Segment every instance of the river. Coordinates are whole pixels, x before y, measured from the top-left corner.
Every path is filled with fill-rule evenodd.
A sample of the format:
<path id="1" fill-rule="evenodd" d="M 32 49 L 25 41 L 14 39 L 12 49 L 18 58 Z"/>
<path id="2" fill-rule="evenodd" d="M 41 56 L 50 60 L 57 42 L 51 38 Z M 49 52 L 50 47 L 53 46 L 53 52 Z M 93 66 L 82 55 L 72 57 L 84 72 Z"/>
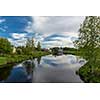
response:
<path id="1" fill-rule="evenodd" d="M 2 68 L 0 70 L 0 81 L 4 83 L 80 83 L 84 82 L 80 79 L 79 75 L 75 74 L 77 73 L 75 72 L 87 62 L 83 59 L 77 56 L 68 54 L 69 55 L 62 55 L 56 56 L 50 55 L 44 56 L 40 58 L 36 58 L 31 60 L 25 61 L 21 63 L 14 66 Z"/>

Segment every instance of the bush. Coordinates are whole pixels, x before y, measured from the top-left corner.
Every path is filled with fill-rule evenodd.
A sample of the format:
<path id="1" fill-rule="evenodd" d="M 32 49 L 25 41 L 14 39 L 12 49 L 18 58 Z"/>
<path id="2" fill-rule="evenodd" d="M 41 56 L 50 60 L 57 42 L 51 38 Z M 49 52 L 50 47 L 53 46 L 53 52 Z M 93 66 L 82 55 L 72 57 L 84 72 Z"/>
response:
<path id="1" fill-rule="evenodd" d="M 91 72 L 91 68 L 90 68 L 88 63 L 86 64 L 82 67 L 81 67 L 77 73 L 78 74 L 79 74 L 81 78 L 84 82 L 95 83 L 100 83 L 100 64 L 98 68 L 97 66 L 96 68 L 96 64 L 98 66 L 98 64 L 99 62 L 100 63 L 99 61 L 98 63 L 96 63 L 95 67 L 93 64 L 94 68 L 94 70 L 92 74 Z"/>

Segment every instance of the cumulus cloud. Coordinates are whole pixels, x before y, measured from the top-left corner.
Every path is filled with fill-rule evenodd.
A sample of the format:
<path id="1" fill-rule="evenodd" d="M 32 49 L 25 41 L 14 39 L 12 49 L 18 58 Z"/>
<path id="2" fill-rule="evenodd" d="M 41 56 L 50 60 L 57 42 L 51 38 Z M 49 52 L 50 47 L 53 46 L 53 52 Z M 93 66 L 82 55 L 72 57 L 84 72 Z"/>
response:
<path id="1" fill-rule="evenodd" d="M 63 47 L 67 46 L 70 47 L 74 47 L 73 42 L 74 39 L 75 41 L 78 37 L 77 33 L 73 33 L 69 34 L 70 33 L 66 34 L 62 33 L 64 34 L 53 34 L 45 38 L 42 42 L 44 46 L 42 47 L 47 48 L 59 46 L 57 47 Z"/>
<path id="2" fill-rule="evenodd" d="M 25 33 L 19 33 L 21 34 L 17 33 L 11 33 L 12 38 L 14 39 L 18 39 L 25 38 L 27 34 Z"/>
<path id="3" fill-rule="evenodd" d="M 33 17 L 34 24 L 34 28 L 36 32 L 41 33 L 52 33 L 59 32 L 57 33 L 66 32 L 77 32 L 80 25 L 84 19 L 84 17 L 78 16 L 47 16 L 49 17 L 45 16 L 39 16 L 41 17 L 37 16 L 35 17 Z"/>
<path id="4" fill-rule="evenodd" d="M 8 40 L 10 41 L 17 46 L 20 45 L 25 45 L 26 39 L 26 37 L 33 36 L 28 33 L 35 33 L 34 36 L 35 41 L 35 45 L 37 45 L 38 41 L 40 41 L 42 45 L 42 47 L 47 48 L 58 46 L 58 47 L 62 46 L 61 47 L 69 46 L 67 47 L 74 47 L 73 42 L 75 40 L 78 38 L 78 33 L 79 35 L 78 30 L 80 25 L 83 21 L 85 17 L 79 16 L 34 16 L 33 19 L 33 21 L 28 21 L 28 23 L 24 30 L 27 33 L 12 33 L 11 37 L 13 38 Z"/>
<path id="5" fill-rule="evenodd" d="M 5 32 L 6 31 L 5 27 L 0 27 L 0 31 Z M 0 24 L 1 24 L 7 20 L 4 19 L 0 19 Z"/>
<path id="6" fill-rule="evenodd" d="M 80 25 L 83 21 L 85 17 L 81 16 L 37 16 L 33 17 L 33 26 L 34 30 L 36 33 L 35 37 L 37 41 L 43 42 L 42 43 L 43 47 L 48 47 L 61 46 L 65 46 L 74 47 L 73 42 L 75 40 L 78 38 L 78 34 L 80 34 L 78 32 Z"/>
<path id="7" fill-rule="evenodd" d="M 33 22 L 32 21 L 28 21 L 28 25 L 26 27 L 24 31 L 28 32 L 29 33 L 33 33 L 34 31 Z"/>
<path id="8" fill-rule="evenodd" d="M 0 24 L 6 21 L 5 19 L 0 19 Z"/>
<path id="9" fill-rule="evenodd" d="M 25 38 L 20 39 L 16 40 L 12 39 L 13 38 L 8 38 L 8 39 L 11 43 L 13 45 L 17 47 L 18 46 L 25 46 L 27 39 Z"/>
<path id="10" fill-rule="evenodd" d="M 24 46 L 26 44 L 27 38 L 27 34 L 25 33 L 10 33 L 11 36 L 12 37 L 7 39 L 11 42 L 11 44 L 17 47 L 18 46 Z"/>

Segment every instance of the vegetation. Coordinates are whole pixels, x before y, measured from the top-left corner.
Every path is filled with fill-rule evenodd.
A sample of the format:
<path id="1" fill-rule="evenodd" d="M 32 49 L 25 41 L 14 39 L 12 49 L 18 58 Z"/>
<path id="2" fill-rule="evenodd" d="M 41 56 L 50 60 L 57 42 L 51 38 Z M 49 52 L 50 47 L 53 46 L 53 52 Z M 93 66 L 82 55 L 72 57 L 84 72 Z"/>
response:
<path id="1" fill-rule="evenodd" d="M 80 51 L 81 51 L 81 56 L 85 58 L 88 62 L 86 65 L 81 68 L 80 67 L 79 74 L 85 82 L 100 82 L 100 75 L 96 74 L 100 72 L 100 53 L 99 55 L 100 49 L 100 17 L 94 16 L 89 16 L 87 17 L 86 17 L 83 23 L 80 27 L 79 33 L 80 32 L 78 40 L 76 40 L 74 44 L 75 44 L 76 48 Z"/>
<path id="2" fill-rule="evenodd" d="M 91 73 L 91 68 L 89 67 L 89 63 L 86 64 L 82 67 L 79 69 L 78 73 L 83 81 L 85 82 L 94 83 L 98 83 L 96 82 L 100 83 L 100 68 L 98 67 L 95 68 L 93 73 Z M 100 65 L 100 62 L 98 62 L 96 63 Z"/>
<path id="3" fill-rule="evenodd" d="M 52 54 L 53 54 L 57 55 L 59 51 L 60 48 L 63 52 L 63 54 L 67 54 L 80 55 L 81 53 L 82 52 L 74 48 L 64 47 L 53 47 L 55 48 L 51 48 Z"/>
<path id="4" fill-rule="evenodd" d="M 58 53 L 59 47 L 53 47 L 55 48 L 51 48 L 52 52 L 53 55 L 57 55 Z"/>
<path id="5" fill-rule="evenodd" d="M 78 55 L 76 54 L 80 52 L 78 51 L 77 53 L 77 49 L 73 48 L 64 47 L 63 49 L 63 53 L 65 54 L 69 54 Z"/>
<path id="6" fill-rule="evenodd" d="M 39 41 L 37 45 L 37 50 L 40 51 L 41 49 L 41 45 Z"/>
<path id="7" fill-rule="evenodd" d="M 75 42 L 74 40 L 74 44 L 76 48 L 66 48 L 68 47 L 61 48 L 57 47 L 51 48 L 52 54 L 53 54 L 57 55 L 62 48 L 64 54 L 73 54 L 81 56 L 88 61 L 87 62 L 83 67 L 81 67 L 77 72 L 84 81 L 85 82 L 100 82 L 100 49 L 100 17 L 96 16 L 87 16 L 84 21 L 81 25 L 79 31 L 79 37 Z M 20 46 L 16 47 L 12 46 L 10 42 L 6 39 L 4 38 L 0 38 L 0 68 L 3 67 L 5 67 L 6 63 L 7 65 L 11 64 L 14 64 L 23 61 L 23 60 L 32 59 L 36 57 L 39 58 L 38 61 L 39 64 L 40 62 L 41 55 L 42 56 L 50 54 L 51 53 L 47 50 L 43 50 L 41 47 L 41 43 L 39 41 L 36 48 L 34 44 L 34 39 L 32 38 L 28 38 L 25 46 Z M 14 52 L 12 52 L 13 50 L 14 47 L 17 50 Z M 4 66 L 2 66 L 3 64 Z M 5 74 L 6 76 L 6 73 Z"/>
<path id="8" fill-rule="evenodd" d="M 4 53 L 8 54 L 11 53 L 12 49 L 11 43 L 6 39 L 4 38 L 0 38 L 0 54 L 6 54 Z"/>
<path id="9" fill-rule="evenodd" d="M 5 64 L 7 60 L 7 58 L 5 57 L 0 57 L 0 65 Z"/>
<path id="10" fill-rule="evenodd" d="M 30 52 L 34 51 L 35 47 L 34 45 L 34 41 L 33 36 L 32 38 L 28 38 L 27 41 L 26 46 L 25 50 L 26 48 L 26 52 Z"/>
<path id="11" fill-rule="evenodd" d="M 33 38 L 29 39 L 27 39 L 27 41 L 26 46 L 22 46 L 16 47 L 12 46 L 10 42 L 6 39 L 4 38 L 0 38 L 0 68 L 5 66 L 2 65 L 14 64 L 22 61 L 24 60 L 31 59 L 32 59 L 36 57 L 39 57 L 50 54 L 50 52 L 49 51 L 45 52 L 45 51 L 41 49 L 41 45 L 40 42 L 38 43 L 37 48 L 34 46 L 34 42 Z M 16 51 L 14 52 L 12 52 L 13 50 L 14 47 Z M 37 49 L 38 47 L 38 51 Z"/>

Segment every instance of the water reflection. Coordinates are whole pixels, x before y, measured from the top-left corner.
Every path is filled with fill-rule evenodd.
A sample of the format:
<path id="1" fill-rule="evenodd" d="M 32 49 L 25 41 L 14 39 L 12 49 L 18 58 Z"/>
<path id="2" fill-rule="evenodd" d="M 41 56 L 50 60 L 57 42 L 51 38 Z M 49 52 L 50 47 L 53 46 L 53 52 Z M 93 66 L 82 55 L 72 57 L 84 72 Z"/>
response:
<path id="1" fill-rule="evenodd" d="M 9 74 L 7 74 L 7 77 L 3 76 L 6 78 L 1 79 L 2 81 L 0 82 L 11 83 L 27 83 L 32 82 L 33 72 L 34 65 L 33 62 L 28 60 L 29 61 L 24 61 L 23 63 L 16 65 L 11 69 L 9 71 Z M 6 72 L 9 70 L 6 69 L 7 67 L 5 68 L 5 72 Z M 3 72 L 2 75 L 4 75 L 4 74 Z"/>
<path id="2" fill-rule="evenodd" d="M 13 65 L 11 64 L 7 64 L 9 65 L 5 65 L 1 68 L 0 69 L 0 81 L 7 79 L 8 76 L 10 75 L 12 68 Z M 6 66 L 7 66 L 7 67 L 6 68 Z"/>
<path id="3" fill-rule="evenodd" d="M 6 83 L 10 82 L 14 83 L 12 82 L 17 83 L 15 82 L 19 83 L 22 82 L 20 83 L 25 82 L 27 82 L 27 74 L 24 68 L 23 67 L 19 67 L 17 68 L 13 68 L 10 75 L 9 76 L 4 82 L 8 82 Z"/>
<path id="4" fill-rule="evenodd" d="M 82 65 L 83 67 L 83 63 L 80 63 L 80 62 L 80 58 L 76 56 L 71 55 L 67 55 L 55 56 L 57 57 L 51 55 L 47 56 L 42 57 L 41 61 L 39 65 L 40 66 L 42 67 L 35 67 L 33 77 L 33 82 L 42 83 L 40 82 L 45 83 L 65 83 L 63 82 L 68 83 L 72 82 L 76 83 L 74 82 L 80 83 L 78 82 L 83 82 L 77 74 L 76 76 L 76 72 Z M 83 61 L 85 65 L 85 61 L 84 59 L 83 59 L 81 59 L 81 61 Z"/>
<path id="5" fill-rule="evenodd" d="M 41 58 L 42 57 L 38 57 L 37 60 L 38 64 L 40 64 Z"/>
<path id="6" fill-rule="evenodd" d="M 78 82 L 82 82 L 82 81 L 78 75 L 76 75 L 76 70 L 77 70 L 86 63 L 84 59 L 80 59 L 79 57 L 71 55 L 66 55 L 56 56 L 56 57 L 51 55 L 47 55 L 49 56 L 46 56 L 38 58 L 25 61 L 20 64 L 14 66 L 8 67 L 7 67 L 0 69 L 0 78 L 1 82 L 18 83 L 28 83 L 33 82 L 37 83 L 41 82 L 46 83 L 51 83 L 49 82 L 53 83 L 58 82 L 58 83 L 63 82 L 75 82 L 73 83 Z"/>

